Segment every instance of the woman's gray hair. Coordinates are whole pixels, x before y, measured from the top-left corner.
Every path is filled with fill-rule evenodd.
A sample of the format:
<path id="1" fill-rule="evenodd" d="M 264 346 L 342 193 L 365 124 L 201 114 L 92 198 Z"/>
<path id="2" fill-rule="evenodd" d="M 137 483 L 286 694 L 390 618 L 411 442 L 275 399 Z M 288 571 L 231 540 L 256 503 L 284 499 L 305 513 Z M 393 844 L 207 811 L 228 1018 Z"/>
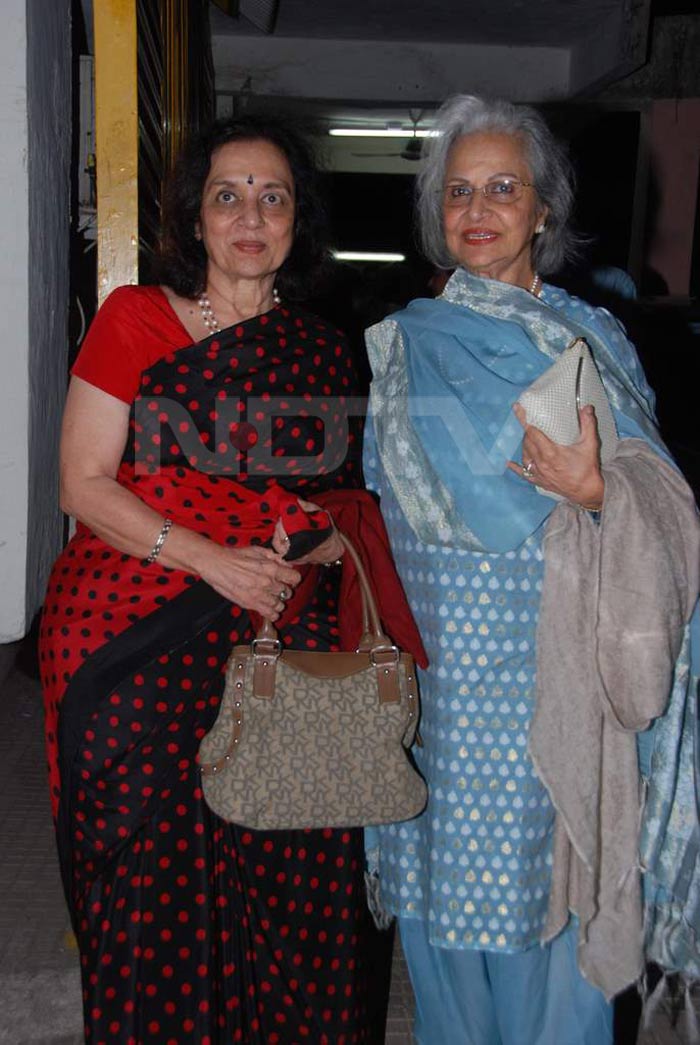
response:
<path id="1" fill-rule="evenodd" d="M 555 272 L 577 254 L 578 236 L 568 227 L 574 196 L 574 175 L 566 151 L 553 135 L 542 116 L 532 108 L 500 100 L 489 100 L 469 95 L 456 95 L 445 102 L 436 115 L 434 134 L 425 139 L 426 146 L 416 185 L 418 228 L 422 247 L 428 259 L 439 268 L 452 268 L 456 263 L 447 250 L 443 226 L 442 192 L 449 151 L 458 138 L 477 132 L 498 132 L 512 135 L 522 140 L 539 201 L 548 208 L 545 230 L 534 238 L 532 250 L 533 268 L 544 274 Z"/>

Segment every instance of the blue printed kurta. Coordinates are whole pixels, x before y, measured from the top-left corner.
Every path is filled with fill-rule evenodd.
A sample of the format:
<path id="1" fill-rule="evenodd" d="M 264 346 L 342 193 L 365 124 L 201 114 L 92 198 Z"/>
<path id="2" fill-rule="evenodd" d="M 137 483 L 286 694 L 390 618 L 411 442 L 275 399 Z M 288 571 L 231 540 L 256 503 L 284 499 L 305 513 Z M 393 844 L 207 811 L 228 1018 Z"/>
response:
<path id="1" fill-rule="evenodd" d="M 518 952 L 538 940 L 545 917 L 550 875 L 553 810 L 545 789 L 536 777 L 526 749 L 528 728 L 533 710 L 533 673 L 535 630 L 543 570 L 539 534 L 531 536 L 518 551 L 495 556 L 424 546 L 415 538 L 389 485 L 375 472 L 376 459 L 368 445 L 366 461 L 367 482 L 378 491 L 398 568 L 431 663 L 429 671 L 419 672 L 422 709 L 420 731 L 425 747 L 414 749 L 415 758 L 431 789 L 428 807 L 418 819 L 379 829 L 382 904 L 395 915 L 428 919 L 432 944 Z"/>

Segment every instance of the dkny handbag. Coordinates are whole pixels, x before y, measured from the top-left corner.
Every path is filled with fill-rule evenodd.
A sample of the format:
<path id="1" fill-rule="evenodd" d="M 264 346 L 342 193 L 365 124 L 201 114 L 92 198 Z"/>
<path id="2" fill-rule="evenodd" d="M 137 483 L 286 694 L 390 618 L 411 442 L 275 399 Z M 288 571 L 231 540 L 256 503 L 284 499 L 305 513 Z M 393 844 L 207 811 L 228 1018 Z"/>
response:
<path id="1" fill-rule="evenodd" d="M 600 453 L 601 463 L 606 463 L 614 453 L 618 439 L 617 429 L 607 395 L 589 347 L 584 338 L 575 338 L 553 364 L 522 393 L 518 400 L 525 410 L 527 422 L 543 431 L 553 441 L 562 445 L 572 445 L 580 436 L 579 409 L 590 404 L 594 406 L 601 444 Z M 539 492 L 557 500 L 561 499 L 558 494 L 537 487 Z"/>
<path id="2" fill-rule="evenodd" d="M 357 570 L 362 595 L 363 633 L 356 652 L 318 652 L 284 649 L 271 622 L 265 621 L 252 643 L 235 647 L 227 664 L 225 689 L 217 721 L 200 744 L 199 757 L 204 797 L 211 809 L 223 819 L 256 829 L 284 829 L 359 826 L 410 819 L 422 811 L 427 801 L 427 786 L 407 755 L 416 733 L 419 705 L 413 657 L 399 650 L 382 630 L 376 606 L 362 563 L 347 537 L 340 537 Z"/>

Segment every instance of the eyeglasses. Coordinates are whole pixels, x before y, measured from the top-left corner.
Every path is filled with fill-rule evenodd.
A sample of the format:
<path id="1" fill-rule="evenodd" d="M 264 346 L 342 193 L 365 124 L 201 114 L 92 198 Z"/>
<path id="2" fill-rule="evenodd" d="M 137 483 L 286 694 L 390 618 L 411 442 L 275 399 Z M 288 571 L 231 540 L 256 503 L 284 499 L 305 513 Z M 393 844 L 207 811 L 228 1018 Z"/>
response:
<path id="1" fill-rule="evenodd" d="M 518 201 L 522 196 L 524 187 L 534 187 L 534 183 L 528 183 L 516 178 L 495 178 L 488 181 L 482 186 L 478 187 L 465 183 L 456 183 L 445 186 L 440 190 L 445 207 L 465 207 L 470 205 L 476 193 L 481 192 L 489 203 L 494 203 L 500 205 L 507 205 Z"/>

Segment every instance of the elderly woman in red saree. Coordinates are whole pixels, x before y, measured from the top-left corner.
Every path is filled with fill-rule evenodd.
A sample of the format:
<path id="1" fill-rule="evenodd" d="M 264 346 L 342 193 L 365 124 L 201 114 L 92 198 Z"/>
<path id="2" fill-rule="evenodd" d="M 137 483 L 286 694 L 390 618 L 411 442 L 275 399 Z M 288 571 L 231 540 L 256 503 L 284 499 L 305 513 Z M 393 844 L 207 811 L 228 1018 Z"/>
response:
<path id="1" fill-rule="evenodd" d="M 165 226 L 160 285 L 115 290 L 98 313 L 73 370 L 62 439 L 62 505 L 78 519 L 78 531 L 55 566 L 44 610 L 41 645 L 52 791 L 64 885 L 80 949 L 87 1038 L 96 1042 L 348 1042 L 382 1040 L 382 1000 L 371 997 L 369 959 L 379 948 L 364 897 L 362 831 L 356 830 L 254 832 L 219 820 L 203 803 L 196 758 L 199 742 L 215 720 L 230 647 L 253 636 L 253 624 L 263 616 L 276 621 L 284 642 L 297 648 L 338 649 L 343 622 L 338 611 L 342 547 L 328 511 L 355 540 L 381 578 L 380 603 L 394 607 L 385 623 L 397 639 L 418 652 L 420 643 L 396 579 L 377 508 L 361 487 L 357 421 L 348 421 L 347 398 L 358 393 L 352 356 L 341 333 L 291 303 L 323 257 L 318 182 L 303 141 L 278 122 L 248 118 L 220 125 L 191 145 L 175 174 Z"/>

